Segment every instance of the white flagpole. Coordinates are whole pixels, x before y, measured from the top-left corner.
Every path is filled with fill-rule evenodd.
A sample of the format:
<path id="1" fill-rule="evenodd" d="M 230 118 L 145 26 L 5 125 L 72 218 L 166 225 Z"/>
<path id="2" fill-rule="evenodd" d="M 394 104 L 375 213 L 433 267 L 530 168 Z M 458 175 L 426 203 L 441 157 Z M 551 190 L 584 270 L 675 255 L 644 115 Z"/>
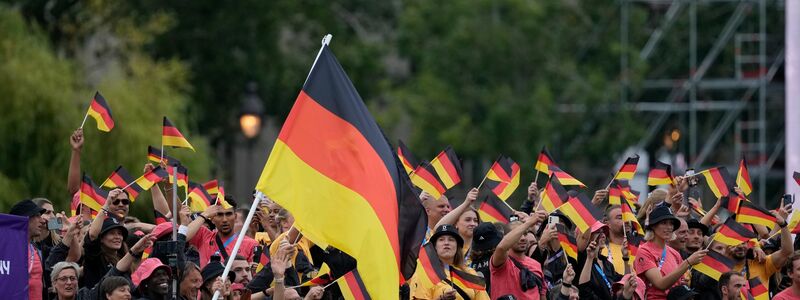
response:
<path id="1" fill-rule="evenodd" d="M 304 83 L 304 86 L 310 76 L 311 71 L 313 71 L 314 67 L 316 64 L 325 46 L 329 45 L 330 42 L 332 38 L 332 34 L 326 34 L 323 38 L 321 42 L 322 44 L 318 53 L 318 54 L 315 59 Z"/>
<path id="2" fill-rule="evenodd" d="M 228 274 L 231 270 L 234 258 L 237 254 L 241 244 L 245 236 L 257 207 L 263 197 L 263 192 L 257 191 L 250 209 L 245 221 L 243 224 L 242 229 L 238 236 L 234 247 L 228 260 L 227 259 L 224 271 L 221 276 L 223 280 L 227 280 Z M 220 290 L 215 291 L 215 292 L 212 300 L 218 300 L 220 295 Z"/>

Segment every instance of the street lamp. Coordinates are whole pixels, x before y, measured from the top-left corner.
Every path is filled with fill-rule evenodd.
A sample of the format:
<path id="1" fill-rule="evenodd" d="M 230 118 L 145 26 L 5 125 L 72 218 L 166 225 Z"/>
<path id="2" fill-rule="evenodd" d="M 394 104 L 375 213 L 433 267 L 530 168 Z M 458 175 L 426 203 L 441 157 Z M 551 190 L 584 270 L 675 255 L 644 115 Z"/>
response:
<path id="1" fill-rule="evenodd" d="M 262 118 L 264 111 L 262 101 L 256 92 L 257 90 L 257 84 L 254 82 L 249 82 L 246 87 L 246 92 L 243 99 L 239 116 L 240 127 L 243 134 L 246 138 L 251 139 L 257 136 L 261 130 Z"/>

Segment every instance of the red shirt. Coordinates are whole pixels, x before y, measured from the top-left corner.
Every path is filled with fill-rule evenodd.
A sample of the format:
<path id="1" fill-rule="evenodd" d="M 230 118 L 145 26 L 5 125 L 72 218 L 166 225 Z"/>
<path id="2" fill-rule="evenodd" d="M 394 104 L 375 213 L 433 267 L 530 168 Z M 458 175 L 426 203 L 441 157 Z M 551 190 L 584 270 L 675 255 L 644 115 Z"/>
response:
<path id="1" fill-rule="evenodd" d="M 40 251 L 33 246 L 29 244 L 28 249 L 28 254 L 29 258 L 28 262 L 29 270 L 29 299 L 34 300 L 41 300 L 43 296 L 43 270 L 41 262 Z"/>
<path id="2" fill-rule="evenodd" d="M 523 292 L 521 288 L 519 272 L 521 270 L 512 262 L 509 256 L 504 263 L 500 267 L 495 267 L 490 260 L 491 288 L 490 299 L 495 299 L 505 295 L 512 294 L 518 299 L 522 300 L 533 299 L 540 299 L 541 295 L 545 291 L 540 291 L 539 288 L 533 288 Z M 544 277 L 540 263 L 528 257 L 524 257 L 521 261 L 515 257 L 523 266 L 532 272 L 544 282 Z"/>
<path id="3" fill-rule="evenodd" d="M 219 248 L 216 240 L 217 230 L 212 231 L 205 227 L 200 227 L 200 228 L 195 235 L 188 243 L 198 248 L 201 270 L 209 261 L 211 256 L 216 253 L 222 257 L 219 253 Z M 248 262 L 252 262 L 254 249 L 259 243 L 250 237 L 245 236 L 237 254 L 246 257 Z M 237 234 L 233 234 L 230 238 L 222 240 L 226 251 L 231 257 L 236 255 L 232 253 L 235 245 Z M 221 261 L 224 263 L 224 256 Z"/>
<path id="4" fill-rule="evenodd" d="M 794 294 L 793 288 L 791 286 L 777 294 L 771 299 L 776 300 L 795 300 L 800 299 L 800 295 Z"/>
<path id="5" fill-rule="evenodd" d="M 660 272 L 662 276 L 670 273 L 677 268 L 683 261 L 678 252 L 672 248 L 668 246 L 664 248 L 658 247 L 654 242 L 646 242 L 639 247 L 634 263 L 634 269 L 639 277 L 647 284 L 645 292 L 646 299 L 662 300 L 666 299 L 666 291 L 658 289 L 651 284 L 644 274 L 647 271 L 653 268 L 659 268 L 659 263 L 662 258 L 662 254 L 664 254 L 664 261 L 660 268 Z M 677 280 L 671 287 L 676 286 L 680 284 L 680 280 Z"/>

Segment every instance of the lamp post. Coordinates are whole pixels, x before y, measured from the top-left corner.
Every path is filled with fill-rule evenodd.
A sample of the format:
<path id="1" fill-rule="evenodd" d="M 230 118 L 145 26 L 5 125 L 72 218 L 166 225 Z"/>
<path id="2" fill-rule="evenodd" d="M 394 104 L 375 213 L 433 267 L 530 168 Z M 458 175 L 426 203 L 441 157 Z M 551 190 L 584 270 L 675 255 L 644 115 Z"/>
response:
<path id="1" fill-rule="evenodd" d="M 239 122 L 240 128 L 244 136 L 249 140 L 258 136 L 262 127 L 262 117 L 264 113 L 264 109 L 261 98 L 257 94 L 257 84 L 254 82 L 249 82 L 246 87 L 246 91 L 242 101 L 239 117 Z"/>

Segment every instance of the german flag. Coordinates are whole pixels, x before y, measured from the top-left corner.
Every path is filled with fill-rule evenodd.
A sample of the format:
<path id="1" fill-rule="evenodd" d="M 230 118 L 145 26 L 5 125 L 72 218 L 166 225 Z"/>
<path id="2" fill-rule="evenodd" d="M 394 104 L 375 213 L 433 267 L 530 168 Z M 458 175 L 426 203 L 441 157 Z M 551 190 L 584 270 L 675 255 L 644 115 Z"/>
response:
<path id="1" fill-rule="evenodd" d="M 711 249 L 706 256 L 696 265 L 692 268 L 718 281 L 722 274 L 731 271 L 735 265 L 735 261 Z"/>
<path id="2" fill-rule="evenodd" d="M 752 191 L 752 186 L 747 166 L 746 159 L 742 156 L 737 174 L 736 180 L 736 184 L 741 190 L 745 196 L 750 195 Z"/>
<path id="3" fill-rule="evenodd" d="M 202 212 L 206 210 L 211 204 L 211 197 L 203 186 L 193 182 L 189 182 L 190 191 L 188 196 L 190 200 L 189 207 L 192 212 Z"/>
<path id="4" fill-rule="evenodd" d="M 633 210 L 630 205 L 626 202 L 620 204 L 623 222 L 630 222 L 638 234 L 644 235 L 644 231 L 643 228 L 636 217 Z"/>
<path id="5" fill-rule="evenodd" d="M 777 220 L 775 216 L 770 212 L 750 202 L 742 202 L 736 215 L 736 221 L 740 223 L 756 224 L 765 226 L 771 228 L 775 228 Z"/>
<path id="6" fill-rule="evenodd" d="M 789 222 L 789 227 L 788 227 L 792 234 L 796 234 L 800 233 L 800 212 L 797 212 L 793 213 L 791 218 Z"/>
<path id="7" fill-rule="evenodd" d="M 713 240 L 714 240 L 729 246 L 737 246 L 742 243 L 751 242 L 756 238 L 756 234 L 742 225 L 735 221 L 735 218 L 728 218 L 724 224 L 720 227 L 718 231 L 714 236 Z"/>
<path id="8" fill-rule="evenodd" d="M 162 143 L 164 146 L 168 146 L 176 148 L 188 148 L 195 152 L 193 147 L 178 129 L 170 122 L 166 116 L 163 118 L 162 139 Z"/>
<path id="9" fill-rule="evenodd" d="M 566 255 L 572 258 L 577 261 L 578 257 L 578 249 L 577 245 L 576 238 L 570 234 L 566 227 L 561 224 L 556 224 L 556 226 L 558 237 L 558 241 Z"/>
<path id="10" fill-rule="evenodd" d="M 420 247 L 425 234 L 427 217 L 402 165 L 350 80 L 328 47 L 324 45 L 279 134 L 256 188 L 293 214 L 296 226 L 303 229 L 303 234 L 322 248 L 332 246 L 348 254 L 358 262 L 358 270 L 346 276 L 346 283 L 357 298 L 367 298 L 365 287 L 373 298 L 386 299 L 397 298 L 397 287 L 413 275 Z"/>
<path id="11" fill-rule="evenodd" d="M 114 127 L 114 121 L 112 116 L 110 107 L 102 95 L 97 91 L 89 106 L 87 113 L 90 116 L 96 121 L 98 130 L 105 132 L 111 131 Z"/>
<path id="12" fill-rule="evenodd" d="M 211 195 L 216 195 L 219 191 L 218 182 L 215 178 L 214 180 L 211 180 L 203 184 L 203 186 L 207 192 L 207 193 Z"/>
<path id="13" fill-rule="evenodd" d="M 752 296 L 754 300 L 770 300 L 768 288 L 756 277 L 754 277 L 750 279 L 749 278 L 748 282 L 750 289 L 749 291 Z"/>
<path id="14" fill-rule="evenodd" d="M 617 185 L 620 189 L 623 197 L 627 200 L 629 204 L 633 207 L 638 201 L 640 193 L 632 189 L 630 185 L 628 180 L 621 180 L 617 180 Z"/>
<path id="15" fill-rule="evenodd" d="M 551 172 L 549 175 L 556 177 L 561 185 L 568 186 L 573 186 L 577 185 L 578 186 L 585 187 L 587 186 L 566 172 L 562 170 L 558 167 L 552 164 L 549 168 Z"/>
<path id="16" fill-rule="evenodd" d="M 551 213 L 564 204 L 569 198 L 567 192 L 555 176 L 551 176 L 546 185 L 544 191 L 541 195 L 541 204 L 544 209 L 549 213 Z"/>
<path id="17" fill-rule="evenodd" d="M 632 257 L 636 257 L 636 256 L 638 252 L 638 248 L 644 240 L 643 235 L 635 234 L 636 233 L 632 234 L 628 237 L 628 245 L 629 255 Z"/>
<path id="18" fill-rule="evenodd" d="M 142 258 L 139 260 L 143 260 L 142 261 L 146 259 L 151 255 L 153 248 L 152 246 L 148 247 L 143 250 Z"/>
<path id="19" fill-rule="evenodd" d="M 312 286 L 324 286 L 329 284 L 333 282 L 339 278 L 334 278 L 330 269 L 327 264 L 328 263 L 323 263 L 317 273 L 317 276 L 305 282 L 300 285 L 301 287 Z"/>
<path id="20" fill-rule="evenodd" d="M 632 157 L 627 158 L 616 174 L 614 179 L 622 179 L 631 180 L 634 176 L 637 168 L 639 157 L 637 154 Z"/>
<path id="21" fill-rule="evenodd" d="M 254 247 L 254 251 L 253 256 L 255 260 L 256 265 L 257 263 L 256 272 L 260 272 L 263 267 L 267 265 L 270 261 L 269 256 L 268 258 L 269 250 L 264 248 L 266 247 L 261 245 Z"/>
<path id="22" fill-rule="evenodd" d="M 423 161 L 410 176 L 410 179 L 413 184 L 434 197 L 434 199 L 439 199 L 447 190 L 442 182 L 439 178 L 434 168 L 429 162 Z"/>
<path id="23" fill-rule="evenodd" d="M 540 172 L 547 174 L 550 174 L 550 166 L 556 166 L 556 164 L 552 157 L 547 150 L 546 147 L 543 147 L 538 157 L 537 161 L 535 165 L 535 169 Z"/>
<path id="24" fill-rule="evenodd" d="M 163 158 L 166 164 L 172 166 L 181 165 L 180 161 L 174 158 L 167 155 L 163 155 L 160 149 L 152 146 L 148 146 L 148 160 L 156 164 L 160 163 Z"/>
<path id="25" fill-rule="evenodd" d="M 558 209 L 572 221 L 581 232 L 586 232 L 595 223 L 603 218 L 603 214 L 591 201 L 587 196 L 581 193 L 576 196 L 578 197 L 571 198 Z"/>
<path id="26" fill-rule="evenodd" d="M 407 173 L 410 174 L 419 166 L 419 161 L 413 154 L 408 147 L 404 144 L 402 140 L 399 140 L 398 143 L 397 154 L 399 159 Z"/>
<path id="27" fill-rule="evenodd" d="M 366 285 L 359 272 L 357 268 L 352 271 L 347 273 L 340 278 L 337 282 L 344 298 L 348 300 L 368 300 L 372 299 L 366 287 Z M 388 294 L 387 292 L 383 292 L 383 294 Z"/>
<path id="28" fill-rule="evenodd" d="M 701 172 L 703 175 L 708 185 L 715 197 L 720 198 L 728 195 L 729 191 L 732 190 L 732 185 L 729 179 L 729 174 L 725 167 L 716 167 Z"/>
<path id="29" fill-rule="evenodd" d="M 673 183 L 673 177 L 671 167 L 669 164 L 666 164 L 656 160 L 654 167 L 650 171 L 648 177 L 648 186 L 652 186 L 663 185 L 667 184 L 672 185 Z"/>
<path id="30" fill-rule="evenodd" d="M 418 268 L 421 268 L 421 272 L 417 272 L 418 280 L 425 282 L 425 286 L 434 286 L 447 278 L 444 265 L 439 258 L 436 252 L 434 243 L 428 243 L 420 248 L 418 263 Z"/>
<path id="31" fill-rule="evenodd" d="M 168 172 L 159 166 L 158 166 L 142 175 L 142 176 L 138 178 L 131 184 L 125 190 L 129 192 L 134 191 L 138 193 L 144 191 L 149 190 L 152 186 L 161 181 L 168 176 Z M 134 201 L 133 197 L 130 201 Z"/>
<path id="32" fill-rule="evenodd" d="M 498 197 L 504 201 L 507 200 L 519 185 L 520 178 L 519 165 L 507 156 L 501 156 L 492 166 L 486 176 L 486 184 Z"/>
<path id="33" fill-rule="evenodd" d="M 215 198 L 215 205 L 220 205 L 224 209 L 228 209 L 232 207 L 232 206 L 225 198 L 225 194 L 224 189 L 221 185 L 218 189 L 218 192 Z"/>
<path id="34" fill-rule="evenodd" d="M 725 208 L 732 214 L 738 213 L 740 206 L 743 201 L 741 196 L 734 192 L 733 193 L 729 192 L 727 196 L 723 196 L 719 201 L 721 201 L 721 206 Z"/>
<path id="35" fill-rule="evenodd" d="M 454 267 L 450 267 L 450 277 L 455 285 L 463 289 L 482 291 L 486 291 L 486 285 L 484 279 L 481 277 L 459 269 Z"/>
<path id="36" fill-rule="evenodd" d="M 109 176 L 101 185 L 101 187 L 110 188 L 108 189 L 120 188 L 124 187 L 129 183 L 133 182 L 133 179 L 124 167 L 120 165 L 112 172 Z"/>
<path id="37" fill-rule="evenodd" d="M 86 205 L 91 208 L 95 211 L 101 211 L 105 203 L 108 193 L 95 185 L 93 181 L 85 174 L 83 176 L 80 192 L 80 200 L 82 204 Z"/>
<path id="38" fill-rule="evenodd" d="M 484 200 L 479 207 L 479 210 L 478 210 L 481 220 L 485 222 L 501 222 L 507 224 L 510 222 L 510 216 L 513 215 L 513 211 L 507 205 L 499 199 L 491 195 L 487 195 Z"/>
<path id="39" fill-rule="evenodd" d="M 745 300 L 755 300 L 755 299 L 746 288 L 746 287 L 743 286 L 740 290 L 740 299 Z"/>
<path id="40" fill-rule="evenodd" d="M 449 189 L 461 182 L 461 176 L 462 170 L 460 161 L 452 147 L 448 146 L 430 162 L 446 189 Z"/>
<path id="41" fill-rule="evenodd" d="M 188 188 L 188 169 L 182 165 L 178 165 L 177 167 L 176 165 L 177 171 L 177 179 L 178 177 L 177 185 L 180 187 Z M 170 167 L 168 172 L 169 176 L 169 183 L 172 184 L 174 183 L 174 177 L 175 177 L 172 166 Z"/>
<path id="42" fill-rule="evenodd" d="M 622 194 L 621 188 L 616 184 L 613 181 L 612 183 L 609 187 L 609 205 L 619 205 L 621 204 Z"/>

